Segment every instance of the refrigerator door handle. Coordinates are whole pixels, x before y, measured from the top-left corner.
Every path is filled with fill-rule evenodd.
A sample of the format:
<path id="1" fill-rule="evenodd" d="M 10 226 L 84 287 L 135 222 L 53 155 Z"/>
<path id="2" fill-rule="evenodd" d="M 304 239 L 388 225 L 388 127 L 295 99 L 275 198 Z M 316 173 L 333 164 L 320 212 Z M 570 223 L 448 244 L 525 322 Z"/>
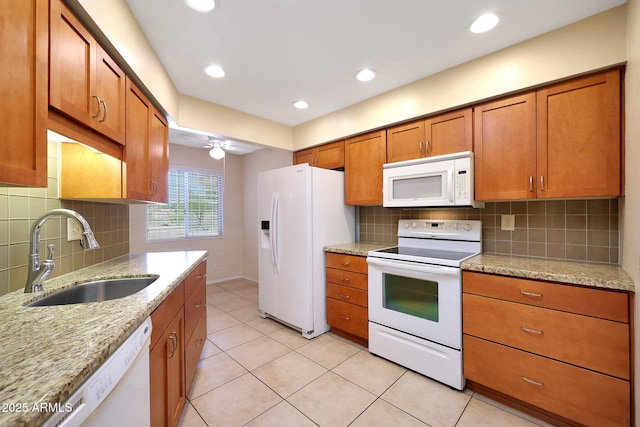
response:
<path id="1" fill-rule="evenodd" d="M 279 248 L 278 235 L 278 215 L 279 195 L 277 192 L 273 194 L 272 200 L 271 229 L 271 251 L 273 267 L 278 275 L 280 272 Z"/>

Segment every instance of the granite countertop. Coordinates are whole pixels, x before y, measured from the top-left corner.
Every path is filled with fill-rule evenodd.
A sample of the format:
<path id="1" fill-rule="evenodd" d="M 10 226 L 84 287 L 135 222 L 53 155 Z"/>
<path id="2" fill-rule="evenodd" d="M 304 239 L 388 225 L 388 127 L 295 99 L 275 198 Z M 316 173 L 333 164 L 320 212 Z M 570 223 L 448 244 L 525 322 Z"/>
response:
<path id="1" fill-rule="evenodd" d="M 3 346 L 0 370 L 0 425 L 23 426 L 39 426 L 50 414 L 34 410 L 35 405 L 62 403 L 119 347 L 152 312 L 186 277 L 207 255 L 206 251 L 129 254 L 45 281 L 45 291 L 39 294 L 28 294 L 18 291 L 0 297 L 0 312 L 3 318 L 0 330 Z M 149 275 L 160 275 L 156 281 L 140 292 L 124 298 L 104 302 L 44 307 L 28 307 L 24 305 L 58 289 L 91 280 Z"/>
<path id="2" fill-rule="evenodd" d="M 375 243 L 356 242 L 354 243 L 349 243 L 334 245 L 325 246 L 324 249 L 325 252 L 330 252 L 353 255 L 360 256 L 367 256 L 368 251 L 389 247 L 394 245 Z"/>
<path id="3" fill-rule="evenodd" d="M 565 261 L 491 254 L 481 254 L 463 262 L 461 266 L 464 270 L 510 276 L 522 278 L 534 279 L 593 287 L 635 292 L 634 283 L 621 267 L 614 265 L 600 264 L 572 261 Z"/>

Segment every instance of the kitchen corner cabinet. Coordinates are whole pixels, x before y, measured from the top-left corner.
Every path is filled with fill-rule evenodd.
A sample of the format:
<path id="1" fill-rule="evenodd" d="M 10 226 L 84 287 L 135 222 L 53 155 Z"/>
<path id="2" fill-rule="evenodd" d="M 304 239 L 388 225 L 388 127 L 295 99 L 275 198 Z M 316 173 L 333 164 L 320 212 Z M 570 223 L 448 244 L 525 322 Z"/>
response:
<path id="1" fill-rule="evenodd" d="M 203 260 L 185 279 L 154 311 L 151 315 L 153 327 L 150 348 L 150 389 L 151 425 L 155 427 L 177 426 L 187 394 L 192 384 L 200 357 L 206 340 L 206 260 Z"/>
<path id="2" fill-rule="evenodd" d="M 439 115 L 402 125 L 387 128 L 387 162 L 394 162 L 419 158 L 473 150 L 473 116 L 471 107 Z"/>
<path id="3" fill-rule="evenodd" d="M 49 12 L 47 0 L 0 0 L 0 59 L 0 74 L 4 77 L 0 81 L 0 135 L 2 142 L 0 146 L 0 184 L 47 187 L 47 120 L 48 20 Z"/>
<path id="4" fill-rule="evenodd" d="M 339 169 L 344 168 L 345 159 L 344 148 L 344 141 L 336 141 L 338 142 L 329 143 L 316 147 L 299 151 L 293 154 L 293 164 L 307 163 L 311 166 L 328 169 Z"/>
<path id="5" fill-rule="evenodd" d="M 365 257 L 326 252 L 326 267 L 327 323 L 332 326 L 332 332 L 366 346 L 368 341 L 368 267 Z"/>
<path id="6" fill-rule="evenodd" d="M 382 172 L 383 166 L 386 161 L 386 130 L 381 130 L 345 139 L 345 205 L 382 205 Z"/>
<path id="7" fill-rule="evenodd" d="M 478 106 L 474 109 L 475 179 L 475 195 L 477 200 L 505 200 L 539 198 L 613 197 L 621 195 L 621 85 L 619 68 L 559 83 L 528 93 Z"/>
<path id="8" fill-rule="evenodd" d="M 97 42 L 88 31 L 61 0 L 51 0 L 50 33 L 49 102 L 50 106 L 112 140 L 120 144 L 125 144 L 125 75 L 122 70 Z"/>
<path id="9" fill-rule="evenodd" d="M 124 181 L 123 188 L 124 198 L 144 201 L 167 202 L 168 146 L 168 127 L 166 119 L 155 108 L 138 87 L 137 87 L 127 78 L 126 83 L 126 143 L 124 153 Z"/>
<path id="10" fill-rule="evenodd" d="M 556 421 L 589 425 L 628 426 L 631 419 L 631 384 L 632 372 L 630 343 L 632 319 L 632 302 L 628 293 L 495 275 L 463 271 L 463 343 L 464 373 L 469 388 L 494 396 L 519 408 Z"/>

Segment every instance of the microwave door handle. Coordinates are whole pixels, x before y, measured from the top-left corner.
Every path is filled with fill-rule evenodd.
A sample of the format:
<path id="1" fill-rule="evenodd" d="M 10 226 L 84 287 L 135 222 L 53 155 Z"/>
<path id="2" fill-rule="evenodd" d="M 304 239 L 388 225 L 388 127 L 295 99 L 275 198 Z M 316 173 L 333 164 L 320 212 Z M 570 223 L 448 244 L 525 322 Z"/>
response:
<path id="1" fill-rule="evenodd" d="M 449 202 L 453 204 L 454 202 L 454 198 L 453 177 L 453 169 L 449 169 L 448 172 L 448 192 Z"/>

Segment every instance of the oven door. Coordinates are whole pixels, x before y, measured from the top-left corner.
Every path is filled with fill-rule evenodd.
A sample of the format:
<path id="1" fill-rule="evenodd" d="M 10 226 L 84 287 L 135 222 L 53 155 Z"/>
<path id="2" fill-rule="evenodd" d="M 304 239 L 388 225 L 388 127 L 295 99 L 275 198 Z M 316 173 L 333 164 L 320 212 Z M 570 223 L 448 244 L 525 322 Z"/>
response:
<path id="1" fill-rule="evenodd" d="M 432 265 L 413 262 L 376 258 L 369 256 L 367 260 L 368 264 L 368 303 L 369 321 L 382 325 L 457 349 L 461 349 L 461 274 L 459 268 Z"/>

